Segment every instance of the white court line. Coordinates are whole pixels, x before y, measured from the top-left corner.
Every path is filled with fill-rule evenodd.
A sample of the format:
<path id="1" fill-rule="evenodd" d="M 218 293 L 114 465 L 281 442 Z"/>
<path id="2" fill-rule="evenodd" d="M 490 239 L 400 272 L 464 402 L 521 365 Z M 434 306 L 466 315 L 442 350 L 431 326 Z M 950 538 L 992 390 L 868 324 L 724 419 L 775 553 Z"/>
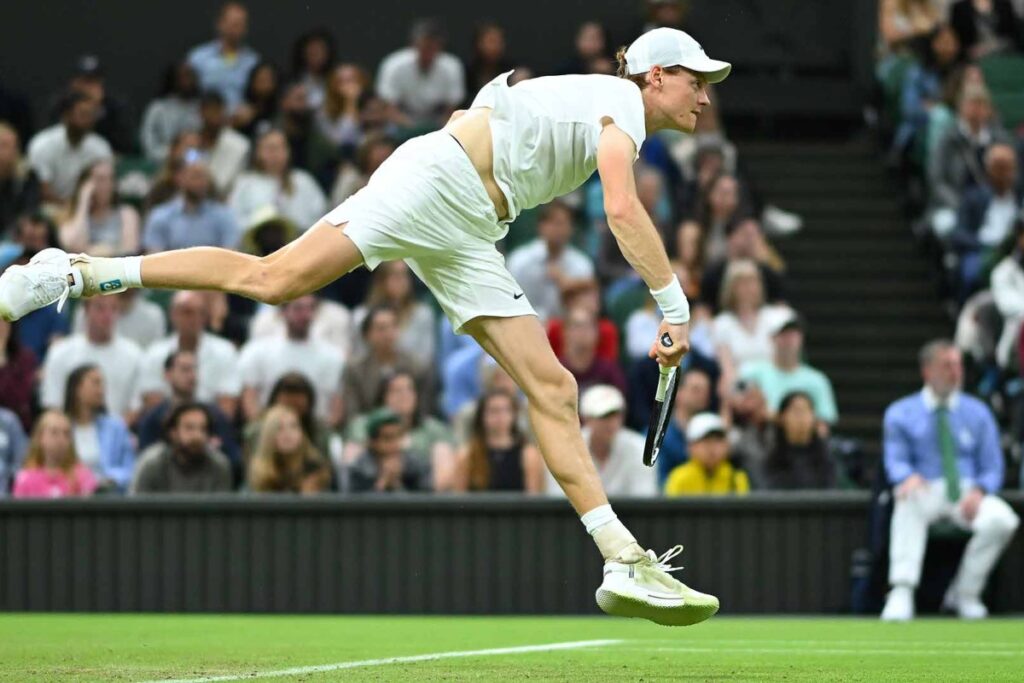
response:
<path id="1" fill-rule="evenodd" d="M 758 644 L 775 644 L 799 646 L 827 645 L 856 646 L 874 647 L 875 646 L 890 647 L 894 645 L 904 646 L 947 647 L 961 647 L 965 645 L 964 641 L 893 640 L 799 640 L 787 639 L 700 639 L 701 644 L 711 644 L 720 643 L 727 646 L 731 645 Z M 1021 642 L 999 641 L 971 641 L 971 645 L 993 648 L 1022 648 Z M 645 643 L 678 643 L 679 639 L 645 639 Z"/>
<path id="2" fill-rule="evenodd" d="M 936 650 L 876 649 L 859 649 L 824 648 L 802 651 L 800 655 L 897 655 L 901 656 L 914 655 L 940 656 L 944 655 L 957 656 L 996 656 L 1019 657 L 1024 656 L 1024 651 L 992 650 L 950 650 L 946 649 Z M 795 652 L 795 648 L 703 647 L 679 646 L 681 647 L 628 648 L 632 651 L 659 652 L 695 653 L 763 654 L 776 654 L 791 655 Z"/>
<path id="3" fill-rule="evenodd" d="M 577 649 L 621 644 L 623 640 L 600 640 L 577 641 L 524 646 L 463 651 L 457 651 L 352 661 L 268 671 L 172 680 L 165 679 L 149 681 L 145 683 L 208 683 L 288 676 L 294 676 L 356 668 L 470 657 L 502 655 Z"/>

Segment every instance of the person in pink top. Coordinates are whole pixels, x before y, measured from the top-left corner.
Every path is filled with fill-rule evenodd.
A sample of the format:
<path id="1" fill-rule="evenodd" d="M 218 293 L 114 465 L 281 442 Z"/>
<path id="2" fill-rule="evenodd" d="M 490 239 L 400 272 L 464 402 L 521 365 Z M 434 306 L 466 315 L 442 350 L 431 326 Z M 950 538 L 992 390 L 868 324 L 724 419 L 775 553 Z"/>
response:
<path id="1" fill-rule="evenodd" d="M 39 419 L 33 431 L 24 466 L 17 474 L 13 491 L 14 498 L 51 498 L 91 495 L 97 486 L 96 479 L 89 469 L 79 462 L 72 441 L 70 420 L 62 413 L 54 410 L 46 411 Z"/>

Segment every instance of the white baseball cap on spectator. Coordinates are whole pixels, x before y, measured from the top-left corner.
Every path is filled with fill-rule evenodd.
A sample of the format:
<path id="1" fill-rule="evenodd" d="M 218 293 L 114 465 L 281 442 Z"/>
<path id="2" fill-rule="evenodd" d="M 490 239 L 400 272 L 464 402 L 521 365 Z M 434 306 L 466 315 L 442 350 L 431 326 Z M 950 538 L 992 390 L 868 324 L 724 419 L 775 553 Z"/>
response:
<path id="1" fill-rule="evenodd" d="M 616 387 L 609 385 L 595 385 L 583 392 L 580 405 L 580 414 L 585 418 L 601 418 L 623 410 L 626 405 L 622 394 Z"/>
<path id="2" fill-rule="evenodd" d="M 655 66 L 667 67 L 680 66 L 704 76 L 709 83 L 718 83 L 725 79 L 731 71 L 730 63 L 709 58 L 699 43 L 686 33 L 677 29 L 662 27 L 648 31 L 637 38 L 627 49 L 625 55 L 628 75 L 645 73 Z"/>
<path id="3" fill-rule="evenodd" d="M 799 315 L 795 312 L 789 312 L 777 318 L 771 326 L 770 332 L 772 337 L 776 336 L 785 331 L 794 329 L 803 331 L 804 326 L 803 322 Z"/>
<path id="4" fill-rule="evenodd" d="M 720 417 L 716 414 L 708 412 L 704 412 L 694 416 L 688 421 L 686 432 L 687 441 L 690 443 L 695 443 L 704 439 L 713 434 L 726 435 L 726 426 Z"/>

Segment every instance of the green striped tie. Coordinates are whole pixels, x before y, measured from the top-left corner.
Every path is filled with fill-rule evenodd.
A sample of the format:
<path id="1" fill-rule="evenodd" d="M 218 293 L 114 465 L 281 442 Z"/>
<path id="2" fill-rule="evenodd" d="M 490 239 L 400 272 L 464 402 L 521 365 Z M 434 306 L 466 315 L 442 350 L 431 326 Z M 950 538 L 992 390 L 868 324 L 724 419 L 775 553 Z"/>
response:
<path id="1" fill-rule="evenodd" d="M 942 458 L 943 473 L 946 483 L 946 493 L 949 501 L 954 502 L 960 499 L 960 485 L 957 459 L 957 446 L 949 422 L 949 412 L 947 407 L 941 405 L 936 411 L 939 446 Z"/>

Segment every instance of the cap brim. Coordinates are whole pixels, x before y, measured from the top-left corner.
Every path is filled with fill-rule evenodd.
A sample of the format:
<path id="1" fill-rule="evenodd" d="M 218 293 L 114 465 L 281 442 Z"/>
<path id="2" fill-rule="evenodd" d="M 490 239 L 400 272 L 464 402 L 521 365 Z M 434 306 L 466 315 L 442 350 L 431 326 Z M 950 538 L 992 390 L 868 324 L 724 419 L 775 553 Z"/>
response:
<path id="1" fill-rule="evenodd" d="M 731 73 L 731 64 L 727 62 L 707 58 L 701 59 L 691 60 L 687 63 L 679 65 L 696 73 L 703 75 L 709 83 L 715 84 L 724 80 Z"/>
<path id="2" fill-rule="evenodd" d="M 725 430 L 716 427 L 708 430 L 698 436 L 689 440 L 693 442 L 698 442 L 703 440 L 712 436 L 719 436 L 726 439 L 727 434 Z"/>

